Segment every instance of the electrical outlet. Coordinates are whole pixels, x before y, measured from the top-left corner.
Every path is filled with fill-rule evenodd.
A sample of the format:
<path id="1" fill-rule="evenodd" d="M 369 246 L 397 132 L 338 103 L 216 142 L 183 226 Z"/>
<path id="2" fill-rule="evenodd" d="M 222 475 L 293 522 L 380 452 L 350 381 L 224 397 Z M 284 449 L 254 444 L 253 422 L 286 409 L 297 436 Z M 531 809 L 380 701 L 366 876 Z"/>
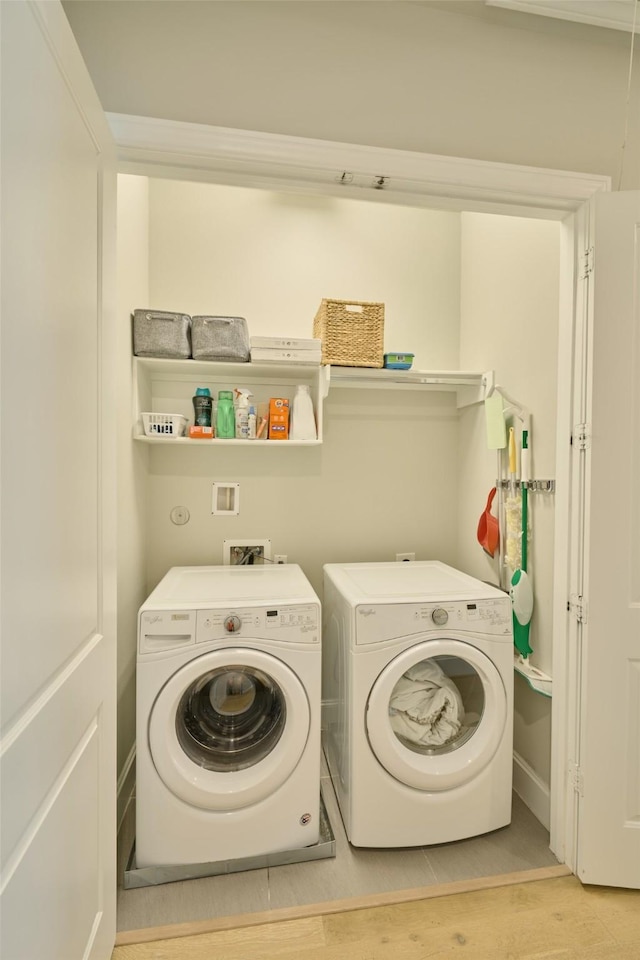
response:
<path id="1" fill-rule="evenodd" d="M 251 565 L 262 564 L 271 560 L 271 541 L 254 538 L 246 539 L 231 539 L 223 541 L 223 564 L 228 565 Z"/>
<path id="2" fill-rule="evenodd" d="M 396 561 L 404 561 L 402 562 L 411 561 L 415 561 L 415 552 L 407 552 L 405 553 L 396 553 L 395 558 Z"/>
<path id="3" fill-rule="evenodd" d="M 287 562 L 287 555 L 279 554 L 275 554 L 273 558 L 273 562 L 277 564 L 286 564 Z"/>

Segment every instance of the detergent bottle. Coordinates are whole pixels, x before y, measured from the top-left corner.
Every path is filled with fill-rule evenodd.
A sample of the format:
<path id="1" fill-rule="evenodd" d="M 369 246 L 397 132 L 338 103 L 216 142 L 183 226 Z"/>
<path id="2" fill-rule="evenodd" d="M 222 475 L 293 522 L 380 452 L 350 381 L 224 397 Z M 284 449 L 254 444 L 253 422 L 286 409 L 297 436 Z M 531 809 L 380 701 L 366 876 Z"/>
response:
<path id="1" fill-rule="evenodd" d="M 212 398 L 209 388 L 198 387 L 193 398 L 194 414 L 194 422 L 196 426 L 211 426 L 212 412 Z"/>
<path id="2" fill-rule="evenodd" d="M 313 402 L 310 394 L 308 385 L 303 384 L 298 386 L 294 397 L 292 411 L 292 419 L 290 437 L 291 440 L 317 440 L 317 431 L 313 408 Z"/>
<path id="3" fill-rule="evenodd" d="M 218 399 L 216 425 L 216 436 L 220 439 L 233 439 L 235 436 L 235 420 L 233 398 L 233 391 L 220 390 L 218 394 Z"/>

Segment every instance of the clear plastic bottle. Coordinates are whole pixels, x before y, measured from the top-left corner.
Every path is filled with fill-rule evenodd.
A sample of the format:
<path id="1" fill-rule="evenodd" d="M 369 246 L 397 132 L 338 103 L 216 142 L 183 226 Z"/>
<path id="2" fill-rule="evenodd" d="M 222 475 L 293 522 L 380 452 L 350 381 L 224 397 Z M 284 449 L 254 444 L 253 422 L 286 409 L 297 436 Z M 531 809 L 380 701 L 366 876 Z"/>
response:
<path id="1" fill-rule="evenodd" d="M 309 390 L 309 386 L 303 384 L 297 386 L 296 393 L 293 401 L 291 430 L 290 435 L 290 440 L 317 440 L 317 430 L 313 407 L 313 402 Z"/>
<path id="2" fill-rule="evenodd" d="M 216 437 L 220 439 L 231 439 L 235 438 L 235 420 L 233 398 L 233 392 L 221 390 L 218 394 L 218 398 L 216 424 Z"/>
<path id="3" fill-rule="evenodd" d="M 248 439 L 252 440 L 256 438 L 257 427 L 256 422 L 257 418 L 256 417 L 255 407 L 250 405 L 249 409 L 248 420 Z"/>

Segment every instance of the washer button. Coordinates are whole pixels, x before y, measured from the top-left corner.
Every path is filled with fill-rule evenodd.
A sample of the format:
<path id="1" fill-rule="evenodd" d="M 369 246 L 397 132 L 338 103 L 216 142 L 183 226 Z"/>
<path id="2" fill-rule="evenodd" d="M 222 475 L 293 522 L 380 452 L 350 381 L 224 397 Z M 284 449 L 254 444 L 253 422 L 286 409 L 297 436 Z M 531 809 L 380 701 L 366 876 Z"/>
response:
<path id="1" fill-rule="evenodd" d="M 226 618 L 224 622 L 224 626 L 227 632 L 231 633 L 235 633 L 240 629 L 241 625 L 240 619 L 237 616 L 233 615 Z"/>
<path id="2" fill-rule="evenodd" d="M 432 612 L 431 616 L 433 621 L 436 625 L 441 626 L 445 625 L 448 621 L 448 612 L 443 608 L 435 608 Z"/>

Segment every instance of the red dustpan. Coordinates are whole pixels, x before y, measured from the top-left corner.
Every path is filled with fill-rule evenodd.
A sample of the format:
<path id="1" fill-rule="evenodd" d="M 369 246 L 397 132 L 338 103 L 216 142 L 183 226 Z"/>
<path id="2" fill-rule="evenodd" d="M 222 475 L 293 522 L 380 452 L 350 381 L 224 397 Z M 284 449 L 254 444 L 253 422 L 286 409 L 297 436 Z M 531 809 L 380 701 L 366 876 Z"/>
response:
<path id="1" fill-rule="evenodd" d="M 477 537 L 478 541 L 488 555 L 493 558 L 498 547 L 500 538 L 498 520 L 491 512 L 492 503 L 496 494 L 496 489 L 494 486 L 489 493 L 485 509 L 481 515 L 478 523 L 477 532 Z"/>

